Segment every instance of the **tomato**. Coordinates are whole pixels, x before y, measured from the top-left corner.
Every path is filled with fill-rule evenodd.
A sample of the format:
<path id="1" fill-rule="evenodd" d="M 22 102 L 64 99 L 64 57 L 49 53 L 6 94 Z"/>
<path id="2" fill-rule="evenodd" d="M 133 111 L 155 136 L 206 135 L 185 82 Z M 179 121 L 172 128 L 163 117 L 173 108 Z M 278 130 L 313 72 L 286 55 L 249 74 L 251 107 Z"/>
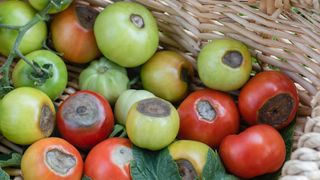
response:
<path id="1" fill-rule="evenodd" d="M 186 95 L 188 91 L 189 87 L 189 82 L 193 75 L 193 69 L 192 64 L 188 61 L 184 59 L 184 57 L 173 51 L 160 51 L 155 54 L 149 61 L 142 66 L 141 73 L 141 79 L 144 89 L 145 89 L 153 93 L 157 96 L 171 102 L 176 102 L 183 99 Z"/>
<path id="2" fill-rule="evenodd" d="M 297 111 L 299 105 L 299 101 L 297 91 L 295 86 L 292 80 L 284 74 L 280 72 L 274 71 L 268 71 L 259 73 L 248 82 L 243 88 L 240 93 L 239 98 L 239 105 L 240 113 L 245 121 L 250 125 L 263 123 L 271 125 L 278 129 L 283 128 L 290 124 L 294 118 Z"/>
<path id="3" fill-rule="evenodd" d="M 0 103 L 0 125 L 1 131 L 4 137 L 13 142 L 17 144 L 23 145 L 27 145 L 32 143 L 42 138 L 50 136 L 53 131 L 55 124 L 55 111 L 54 106 L 52 102 L 48 96 L 42 92 L 36 89 L 28 87 L 21 87 L 13 90 L 4 96 Z"/>
<path id="4" fill-rule="evenodd" d="M 170 144 L 174 140 L 178 133 L 179 127 L 179 116 L 174 106 L 169 103 L 169 102 L 159 98 L 147 98 L 149 99 L 144 99 L 137 102 L 130 108 L 126 121 L 126 128 L 128 136 L 132 143 L 139 147 L 144 148 L 151 150 L 158 150 L 163 148 Z"/>
<path id="5" fill-rule="evenodd" d="M 90 90 L 102 94 L 109 102 L 109 103 L 113 105 L 122 92 L 128 89 L 129 77 L 128 79 L 127 73 L 125 68 L 121 67 L 102 57 L 102 59 L 91 62 L 89 66 L 80 73 L 79 80 L 79 85 L 81 90 Z"/>
<path id="6" fill-rule="evenodd" d="M 130 161 L 133 160 L 132 148 L 132 144 L 128 139 L 124 138 L 120 138 L 116 137 L 117 138 L 112 138 L 105 140 L 92 148 L 87 157 L 85 161 L 84 170 L 85 175 L 89 176 L 93 180 L 104 180 L 108 179 L 127 180 L 131 180 L 130 171 Z"/>
<path id="7" fill-rule="evenodd" d="M 59 138 L 52 137 L 40 140 L 31 145 L 25 152 L 22 157 L 21 164 L 21 168 L 24 180 L 34 180 L 38 179 L 57 180 L 77 180 L 81 179 L 83 170 L 83 161 L 77 149 L 63 139 Z"/>
<path id="8" fill-rule="evenodd" d="M 214 40 L 205 46 L 201 51 L 198 57 L 197 65 L 200 79 L 207 87 L 218 90 L 225 91 L 229 91 L 236 90 L 243 86 L 247 81 L 249 79 L 252 67 L 251 60 L 251 56 L 249 51 L 247 47 L 242 43 L 236 40 L 230 39 L 218 39 Z"/>
<path id="9" fill-rule="evenodd" d="M 178 111 L 180 118 L 180 125 L 178 137 L 182 139 L 187 139 L 199 141 L 204 143 L 212 147 L 217 147 L 225 136 L 237 133 L 239 128 L 239 114 L 236 105 L 231 97 L 225 93 L 213 90 L 207 89 L 202 89 L 204 90 L 199 90 L 192 93 L 179 105 Z"/>
<path id="10" fill-rule="evenodd" d="M 222 142 L 220 146 L 220 155 L 226 168 L 232 173 L 242 178 L 250 178 L 269 173 L 275 172 L 280 169 L 285 160 L 286 150 L 284 141 L 278 131 L 272 127 L 268 125 L 256 125 L 251 127 L 250 127 L 238 135 L 230 135 L 225 138 Z"/>
<path id="11" fill-rule="evenodd" d="M 28 23 L 34 16 L 35 18 L 36 13 L 29 4 L 22 1 L 4 1 L 0 3 L 0 24 L 4 24 L 14 26 L 22 26 Z M 26 54 L 30 52 L 42 48 L 42 42 L 46 40 L 47 34 L 47 29 L 46 25 L 44 21 L 40 21 L 27 31 L 20 44 L 19 49 L 22 54 Z M 19 31 L 4 28 L 0 28 L 0 53 L 6 56 L 8 56 L 16 40 Z"/>
<path id="12" fill-rule="evenodd" d="M 50 0 L 28 0 L 32 7 L 39 11 L 43 9 L 49 4 Z M 64 10 L 71 4 L 73 0 L 62 0 L 58 1 L 61 2 L 61 9 L 58 8 L 54 6 L 50 8 L 49 13 L 52 14 L 60 12 Z"/>
<path id="13" fill-rule="evenodd" d="M 12 75 L 12 79 L 14 87 L 21 87 L 25 86 L 37 88 L 45 93 L 53 100 L 57 99 L 63 92 L 67 85 L 68 81 L 68 75 L 66 66 L 62 59 L 58 56 L 52 52 L 47 50 L 38 50 L 32 52 L 25 56 L 28 60 L 36 62 L 41 66 L 45 64 L 52 64 L 49 70 L 52 76 L 43 83 L 37 83 L 35 79 L 29 78 L 35 73 L 32 67 L 22 60 L 19 61 L 14 68 Z"/>
<path id="14" fill-rule="evenodd" d="M 57 126 L 63 138 L 67 140 L 72 144 L 82 149 L 89 149 L 98 143 L 107 138 L 112 131 L 114 123 L 114 119 L 113 115 L 112 110 L 107 100 L 102 96 L 98 94 L 91 91 L 78 91 L 67 98 L 59 107 L 57 114 Z"/>
<path id="15" fill-rule="evenodd" d="M 179 168 L 179 172 L 183 180 L 184 179 L 196 179 L 196 177 L 201 177 L 203 169 L 207 161 L 208 153 L 210 149 L 210 147 L 203 143 L 195 141 L 187 140 L 179 140 L 174 142 L 168 146 L 169 152 L 172 157 L 176 162 Z"/>
<path id="16" fill-rule="evenodd" d="M 119 124 L 125 125 L 126 123 L 126 121 L 127 115 L 132 105 L 137 102 L 144 99 L 155 97 L 153 94 L 147 91 L 143 90 L 138 90 L 131 89 L 124 91 L 116 101 L 114 111 L 116 119 Z"/>
<path id="17" fill-rule="evenodd" d="M 150 12 L 143 6 L 139 4 L 131 2 L 116 2 L 111 5 L 107 6 L 97 17 L 94 27 L 94 32 L 97 42 L 99 48 L 104 55 L 112 61 L 124 67 L 135 67 L 144 63 L 154 54 L 157 49 L 159 40 L 158 30 L 156 21 Z"/>
<path id="18" fill-rule="evenodd" d="M 52 42 L 55 49 L 59 52 L 63 53 L 63 57 L 69 62 L 81 64 L 86 63 L 96 58 L 100 55 L 96 42 L 93 31 L 93 26 L 95 19 L 99 12 L 94 8 L 84 4 L 80 3 L 75 3 L 64 11 L 54 16 L 53 20 L 50 27 L 52 34 Z"/>

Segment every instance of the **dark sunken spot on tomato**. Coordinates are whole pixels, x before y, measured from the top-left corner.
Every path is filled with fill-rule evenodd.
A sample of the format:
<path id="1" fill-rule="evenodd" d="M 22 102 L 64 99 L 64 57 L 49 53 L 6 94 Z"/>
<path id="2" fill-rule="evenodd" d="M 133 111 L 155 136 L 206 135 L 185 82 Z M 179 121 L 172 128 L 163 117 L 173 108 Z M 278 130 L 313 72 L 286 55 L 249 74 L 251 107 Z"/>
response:
<path id="1" fill-rule="evenodd" d="M 169 116 L 171 112 L 169 104 L 157 98 L 149 98 L 151 99 L 146 99 L 139 102 L 137 106 L 137 110 L 141 113 L 147 116 L 156 117 L 165 117 Z"/>
<path id="2" fill-rule="evenodd" d="M 198 177 L 195 169 L 191 163 L 187 160 L 183 159 L 180 159 L 175 161 L 178 167 L 180 176 L 181 176 L 182 180 L 193 180 L 197 178 Z"/>
<path id="3" fill-rule="evenodd" d="M 50 136 L 53 131 L 54 127 L 54 118 L 55 118 L 53 113 L 48 105 L 43 105 L 42 110 L 41 108 L 40 121 L 40 127 L 41 131 L 46 137 Z"/>
<path id="4" fill-rule="evenodd" d="M 57 173 L 58 173 L 61 175 L 66 175 L 71 169 L 75 167 L 76 163 L 77 163 L 75 158 L 71 155 L 61 151 L 61 150 L 54 148 L 56 149 L 49 150 L 46 154 L 46 159 L 45 159 L 48 166 Z"/>
<path id="5" fill-rule="evenodd" d="M 208 121 L 212 121 L 214 120 L 216 116 L 216 112 L 212 106 L 211 105 L 209 101 L 205 100 L 199 100 L 201 101 L 197 102 L 196 106 L 198 115 L 203 119 L 207 120 Z"/>
<path id="6" fill-rule="evenodd" d="M 243 57 L 241 53 L 237 51 L 228 51 L 228 53 L 227 51 L 223 57 L 223 63 L 228 66 L 235 69 L 235 68 L 239 68 L 241 65 L 243 61 Z"/>
<path id="7" fill-rule="evenodd" d="M 86 29 L 93 29 L 93 28 L 95 21 L 95 20 L 99 13 L 96 9 L 92 8 L 92 7 L 81 4 L 77 4 L 76 7 L 76 13 L 79 21 L 82 27 L 84 27 Z"/>
<path id="8" fill-rule="evenodd" d="M 270 124 L 268 125 L 276 126 L 280 125 L 286 121 L 290 115 L 293 109 L 295 104 L 293 99 L 289 94 L 283 93 L 275 96 L 270 99 L 264 103 L 264 104 L 260 109 L 258 115 L 258 119 L 260 123 Z"/>

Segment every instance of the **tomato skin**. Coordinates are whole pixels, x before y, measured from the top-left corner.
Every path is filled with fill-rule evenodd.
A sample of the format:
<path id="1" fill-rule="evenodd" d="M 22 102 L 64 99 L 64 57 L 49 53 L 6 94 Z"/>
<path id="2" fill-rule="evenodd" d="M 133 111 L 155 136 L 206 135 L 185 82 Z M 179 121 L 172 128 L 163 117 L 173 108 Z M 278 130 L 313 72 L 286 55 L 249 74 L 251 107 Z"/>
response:
<path id="1" fill-rule="evenodd" d="M 232 173 L 242 178 L 250 178 L 269 173 L 276 172 L 281 167 L 285 160 L 286 150 L 284 141 L 278 131 L 271 126 L 262 124 L 250 127 L 238 135 L 230 135 L 224 138 L 220 146 L 220 155 L 226 168 Z"/>
<path id="2" fill-rule="evenodd" d="M 66 66 L 62 59 L 58 56 L 52 52 L 47 50 L 38 50 L 30 53 L 25 56 L 28 60 L 37 62 L 39 65 L 48 64 L 52 65 L 50 70 L 52 73 L 52 77 L 46 80 L 46 82 L 40 86 L 34 84 L 34 80 L 31 80 L 29 77 L 33 71 L 33 68 L 26 63 L 25 61 L 21 60 L 15 65 L 12 75 L 12 79 L 14 87 L 21 87 L 25 86 L 37 88 L 45 93 L 53 100 L 57 99 L 63 92 L 67 85 L 68 81 L 68 74 Z"/>
<path id="3" fill-rule="evenodd" d="M 273 124 L 274 128 L 280 129 L 290 124 L 294 118 L 298 108 L 299 104 L 299 100 L 296 88 L 294 84 L 290 78 L 280 72 L 274 71 L 267 71 L 259 73 L 255 76 L 244 86 L 240 92 L 239 99 L 239 104 L 238 102 L 240 113 L 245 121 L 250 125 L 259 124 L 260 122 L 258 117 L 258 113 L 261 108 L 267 100 L 280 94 L 284 94 L 284 93 L 288 95 L 292 98 L 294 103 L 293 108 L 288 118 L 284 120 L 281 124 Z"/>
<path id="4" fill-rule="evenodd" d="M 63 138 L 67 140 L 72 144 L 82 149 L 89 149 L 108 137 L 108 135 L 112 132 L 114 124 L 114 118 L 113 113 L 111 107 L 108 102 L 104 97 L 97 93 L 86 90 L 78 91 L 70 96 L 60 105 L 57 114 L 57 126 Z M 83 98 L 83 101 L 93 101 L 97 104 L 94 109 L 87 108 L 85 113 L 89 114 L 97 112 L 96 116 L 82 116 L 81 114 L 77 114 L 78 108 L 83 107 L 83 104 L 76 100 L 76 98 Z M 91 119 L 98 118 L 93 124 L 78 124 L 79 121 L 88 121 Z M 75 116 L 67 117 L 71 113 L 76 113 Z M 91 98 L 84 100 L 86 96 Z M 79 103 L 73 103 L 77 101 Z"/>
<path id="5" fill-rule="evenodd" d="M 233 100 L 230 96 L 225 93 L 219 91 L 208 89 L 202 89 L 204 90 L 199 90 L 192 93 L 181 103 L 178 109 L 180 120 L 180 125 L 178 137 L 181 139 L 187 139 L 199 141 L 204 143 L 212 147 L 218 147 L 223 138 L 228 135 L 237 133 L 239 128 L 239 115 L 237 107 Z M 197 103 L 200 101 L 205 101 L 209 102 L 211 106 L 215 109 L 216 114 L 215 118 L 211 121 L 202 118 L 197 109 Z"/>
<path id="6" fill-rule="evenodd" d="M 50 137 L 51 138 L 46 138 L 38 141 L 33 144 L 27 149 L 23 155 L 21 162 L 21 168 L 24 180 L 48 179 L 53 180 L 77 180 L 81 179 L 83 170 L 83 161 L 78 150 L 65 140 L 60 138 Z M 53 149 L 58 149 L 63 151 L 63 152 L 73 156 L 75 158 L 76 162 L 75 166 L 70 169 L 66 175 L 62 176 L 52 170 L 49 166 L 46 161 L 46 153 Z"/>
<path id="7" fill-rule="evenodd" d="M 36 14 L 34 10 L 30 5 L 22 1 L 4 1 L 0 3 L 0 23 L 15 26 L 22 26 L 28 23 Z M 40 21 L 30 29 L 26 33 L 21 42 L 19 48 L 22 54 L 26 54 L 38 49 L 42 48 L 42 42 L 46 39 L 47 35 L 47 29 L 45 21 Z M 13 46 L 19 32 L 15 30 L 4 29 L 6 28 L 0 28 L 0 53 L 6 56 L 8 56 Z"/>
<path id="8" fill-rule="evenodd" d="M 29 2 L 32 6 L 34 8 L 39 11 L 43 9 L 48 5 L 49 1 L 50 0 L 28 0 Z M 49 11 L 49 14 L 52 14 L 60 12 L 64 10 L 71 4 L 73 0 L 63 0 L 61 2 L 62 4 L 62 8 L 60 10 L 55 7 L 51 7 Z"/>
<path id="9" fill-rule="evenodd" d="M 120 138 L 116 137 L 117 138 L 111 138 L 104 141 L 100 143 L 94 147 L 92 149 L 89 153 L 85 161 L 84 168 L 84 174 L 95 180 L 115 179 L 120 180 L 131 180 L 130 169 L 130 161 L 133 160 L 132 153 L 132 144 L 128 139 L 124 138 Z M 125 157 L 124 153 L 120 154 L 115 154 L 115 153 L 119 147 L 125 147 L 127 151 L 125 151 Z M 114 162 L 115 158 L 119 158 L 120 163 L 118 162 Z"/>
<path id="10" fill-rule="evenodd" d="M 63 57 L 68 61 L 74 63 L 80 64 L 87 63 L 98 57 L 101 54 L 97 46 L 93 31 L 93 27 L 85 27 L 81 25 L 77 11 L 79 9 L 90 9 L 90 11 L 97 13 L 91 18 L 95 19 L 96 14 L 98 14 L 98 11 L 87 5 L 80 4 L 74 3 L 69 8 L 62 12 L 56 15 L 53 20 L 50 27 L 52 34 L 52 41 L 55 49 L 59 52 L 63 53 Z"/>

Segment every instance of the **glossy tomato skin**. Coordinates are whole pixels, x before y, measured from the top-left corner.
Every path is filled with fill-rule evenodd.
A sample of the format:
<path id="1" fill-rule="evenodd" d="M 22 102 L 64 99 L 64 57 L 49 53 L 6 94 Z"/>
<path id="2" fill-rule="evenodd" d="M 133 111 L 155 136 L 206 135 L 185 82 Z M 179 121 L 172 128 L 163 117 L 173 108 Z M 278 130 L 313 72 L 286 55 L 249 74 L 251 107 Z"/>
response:
<path id="1" fill-rule="evenodd" d="M 228 135 L 237 133 L 239 128 L 239 113 L 236 105 L 231 97 L 227 94 L 219 91 L 208 89 L 202 89 L 204 90 L 199 90 L 192 93 L 183 100 L 178 109 L 180 120 L 180 127 L 178 137 L 181 139 L 187 139 L 199 141 L 204 143 L 212 147 L 218 147 L 224 137 Z M 198 110 L 198 104 L 201 102 L 208 102 L 213 107 L 215 112 L 215 116 L 213 119 L 209 120 L 201 116 Z"/>
<path id="2" fill-rule="evenodd" d="M 0 24 L 4 24 L 14 26 L 22 26 L 28 23 L 36 14 L 34 10 L 30 5 L 25 2 L 21 1 L 2 1 L 0 4 Z M 26 54 L 38 49 L 42 48 L 42 42 L 46 39 L 47 35 L 47 29 L 46 25 L 44 21 L 40 21 L 27 31 L 25 35 L 22 39 L 19 49 L 22 54 Z M 11 50 L 18 35 L 18 31 L 4 28 L 0 28 L 0 53 L 6 56 L 8 56 Z"/>
<path id="3" fill-rule="evenodd" d="M 68 75 L 66 66 L 63 60 L 58 56 L 52 52 L 47 50 L 39 50 L 28 53 L 25 57 L 31 61 L 37 62 L 41 66 L 45 64 L 51 64 L 51 68 L 49 70 L 53 75 L 48 79 L 41 85 L 35 85 L 35 81 L 29 78 L 34 71 L 32 67 L 28 65 L 25 61 L 21 60 L 15 65 L 12 75 L 12 79 L 14 87 L 23 87 L 25 86 L 37 88 L 45 93 L 53 100 L 57 99 L 63 92 L 67 85 L 68 81 Z"/>
<path id="4" fill-rule="evenodd" d="M 81 179 L 83 170 L 83 161 L 78 150 L 73 146 L 65 140 L 60 138 L 50 137 L 51 138 L 46 138 L 38 141 L 33 144 L 27 149 L 23 155 L 21 162 L 21 168 L 24 180 L 34 180 L 38 179 L 57 180 L 77 180 Z M 63 174 L 58 173 L 53 170 L 50 166 L 48 162 L 48 152 L 53 150 L 58 150 L 69 156 L 69 160 L 72 159 L 72 163 L 73 167 L 69 166 L 70 169 Z M 62 163 L 61 165 L 65 164 L 69 164 L 65 159 L 61 159 L 61 157 L 57 156 L 56 163 Z"/>
<path id="5" fill-rule="evenodd" d="M 117 179 L 118 180 L 131 180 L 130 169 L 130 161 L 133 160 L 132 151 L 132 145 L 129 139 L 116 137 L 117 138 L 111 138 L 104 141 L 95 146 L 89 153 L 85 161 L 84 170 L 84 174 L 95 180 Z"/>
<path id="6" fill-rule="evenodd" d="M 87 5 L 77 3 L 73 3 L 69 8 L 55 16 L 51 24 L 52 40 L 54 47 L 57 51 L 63 53 L 63 57 L 70 62 L 80 64 L 86 63 L 96 58 L 101 54 L 97 46 L 93 31 L 93 23 L 98 13 L 97 10 Z M 84 26 L 79 19 L 83 17 L 81 17 L 80 12 L 93 12 L 85 14 L 92 19 L 91 26 L 89 22 Z"/>
<path id="7" fill-rule="evenodd" d="M 43 9 L 48 5 L 50 1 L 48 0 L 28 0 L 32 7 L 39 11 Z M 61 2 L 62 6 L 61 4 L 61 9 L 59 9 L 55 7 L 54 6 L 50 8 L 49 13 L 50 14 L 52 14 L 60 12 L 64 10 L 71 4 L 73 0 L 62 0 Z"/>
<path id="8" fill-rule="evenodd" d="M 114 124 L 114 118 L 112 110 L 108 102 L 104 97 L 97 93 L 87 90 L 82 90 L 84 91 L 79 91 L 69 97 L 60 105 L 57 114 L 57 126 L 63 138 L 67 140 L 72 144 L 82 149 L 89 149 L 91 148 L 108 137 L 108 135 L 112 132 Z"/>
<path id="9" fill-rule="evenodd" d="M 284 141 L 278 131 L 271 126 L 262 124 L 250 127 L 238 135 L 230 135 L 224 138 L 220 146 L 220 155 L 226 168 L 232 173 L 242 178 L 250 178 L 269 173 L 275 172 L 280 169 L 284 162 L 286 153 L 286 149 Z"/>
<path id="10" fill-rule="evenodd" d="M 292 109 L 288 117 L 279 122 L 272 122 L 271 120 L 266 124 L 272 125 L 278 129 L 285 127 L 290 124 L 294 118 L 298 108 L 299 104 L 299 100 L 296 88 L 292 80 L 284 74 L 280 72 L 274 71 L 266 71 L 259 73 L 255 76 L 244 86 L 240 92 L 239 99 L 239 107 L 240 113 L 244 120 L 250 125 L 258 124 L 263 123 L 261 119 L 258 114 L 263 105 L 270 99 L 277 96 L 282 94 L 288 95 L 293 101 L 292 105 Z M 277 111 L 282 111 L 281 108 L 289 106 L 289 103 L 286 103 L 281 107 L 278 102 L 271 102 L 275 105 L 279 105 Z M 289 110 L 282 110 L 283 111 L 289 112 Z M 269 119 L 273 118 L 271 115 Z"/>

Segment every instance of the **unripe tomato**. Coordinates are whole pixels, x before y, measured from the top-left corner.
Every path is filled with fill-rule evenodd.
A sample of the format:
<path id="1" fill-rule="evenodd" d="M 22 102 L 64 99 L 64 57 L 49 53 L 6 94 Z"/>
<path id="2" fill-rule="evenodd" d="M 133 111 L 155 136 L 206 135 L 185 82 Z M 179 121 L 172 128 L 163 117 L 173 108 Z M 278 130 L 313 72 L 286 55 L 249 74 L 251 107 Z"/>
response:
<path id="1" fill-rule="evenodd" d="M 292 80 L 284 74 L 280 72 L 274 71 L 266 71 L 259 73 L 255 76 L 244 86 L 240 92 L 239 99 L 239 106 L 240 112 L 243 118 L 249 125 L 260 124 L 268 124 L 278 129 L 283 128 L 290 124 L 294 118 L 298 108 L 299 104 L 298 94 L 295 86 Z"/>
<path id="2" fill-rule="evenodd" d="M 39 11 L 42 10 L 49 4 L 50 0 L 28 0 L 29 2 L 32 6 L 34 8 Z M 61 9 L 56 8 L 58 7 L 53 6 L 48 10 L 49 14 L 52 14 L 60 12 L 64 10 L 71 4 L 73 0 L 62 0 L 60 1 L 61 3 Z"/>
<path id="3" fill-rule="evenodd" d="M 204 143 L 212 147 L 218 147 L 224 137 L 228 135 L 237 133 L 239 128 L 239 115 L 237 107 L 232 98 L 228 94 L 221 92 L 213 90 L 207 89 L 202 89 L 204 90 L 199 90 L 192 93 L 179 105 L 178 111 L 180 118 L 180 125 L 178 137 L 181 139 L 187 139 L 199 141 Z"/>
<path id="4" fill-rule="evenodd" d="M 272 127 L 268 125 L 256 125 L 251 127 L 250 127 L 238 135 L 230 135 L 224 138 L 220 146 L 220 155 L 222 159 L 224 164 L 229 171 L 237 176 L 241 177 L 246 179 L 269 173 L 276 172 L 281 167 L 285 160 L 286 153 L 286 149 L 284 141 L 278 131 Z"/>
<path id="5" fill-rule="evenodd" d="M 48 180 L 77 180 L 81 179 L 83 170 L 83 161 L 77 149 L 63 139 L 59 138 L 52 137 L 40 140 L 31 145 L 26 151 L 23 155 L 21 162 L 21 167 L 22 173 L 24 180 L 41 180 L 39 179 Z"/>
<path id="6" fill-rule="evenodd" d="M 82 149 L 89 149 L 108 137 L 112 131 L 114 123 L 114 119 L 113 115 L 112 110 L 107 100 L 102 96 L 94 92 L 90 91 L 78 91 L 67 98 L 59 107 L 57 114 L 57 126 L 63 138 L 67 140 L 72 144 Z"/>

